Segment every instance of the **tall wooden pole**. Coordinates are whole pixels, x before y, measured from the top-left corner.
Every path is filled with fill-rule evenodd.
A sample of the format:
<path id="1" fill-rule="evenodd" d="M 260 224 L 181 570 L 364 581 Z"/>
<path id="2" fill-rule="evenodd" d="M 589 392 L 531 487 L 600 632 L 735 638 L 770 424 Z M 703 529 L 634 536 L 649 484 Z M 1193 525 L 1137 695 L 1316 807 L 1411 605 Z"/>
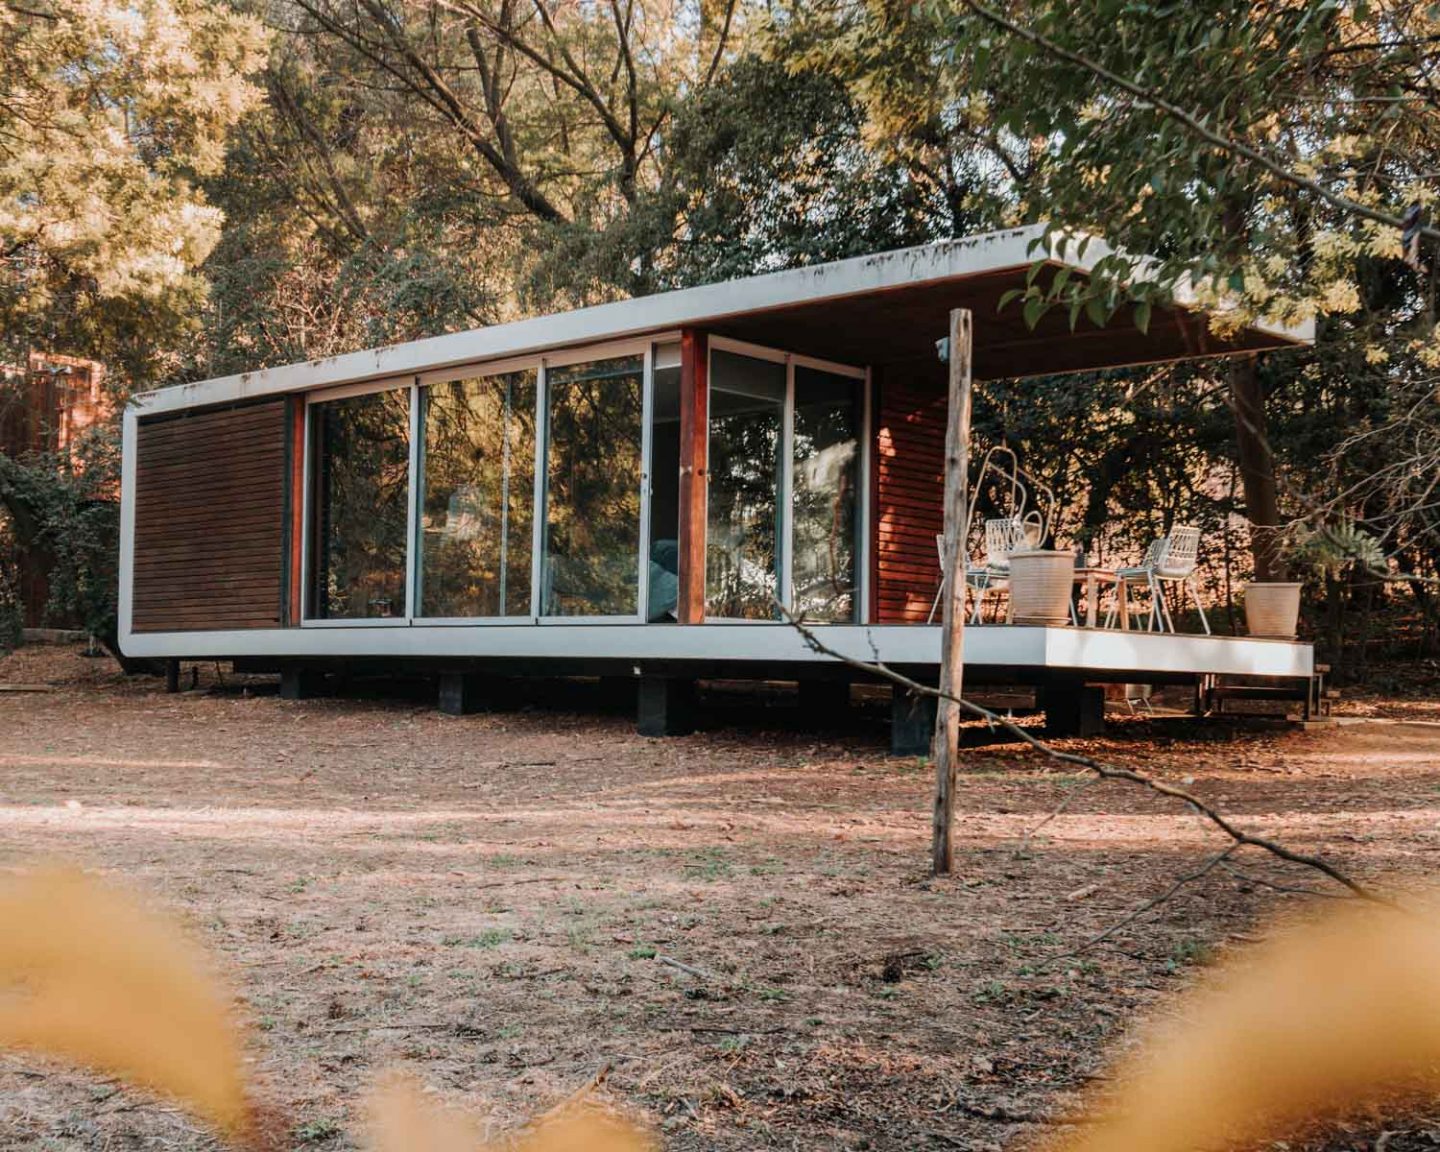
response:
<path id="1" fill-rule="evenodd" d="M 972 397 L 972 314 L 967 308 L 951 311 L 948 347 L 949 387 L 944 486 L 943 624 L 939 689 L 946 696 L 959 697 L 962 690 L 966 552 L 968 466 Z M 953 871 L 953 811 L 957 768 L 960 711 L 955 701 L 942 697 L 938 702 L 933 754 L 936 773 L 933 831 L 933 872 L 938 875 Z"/>

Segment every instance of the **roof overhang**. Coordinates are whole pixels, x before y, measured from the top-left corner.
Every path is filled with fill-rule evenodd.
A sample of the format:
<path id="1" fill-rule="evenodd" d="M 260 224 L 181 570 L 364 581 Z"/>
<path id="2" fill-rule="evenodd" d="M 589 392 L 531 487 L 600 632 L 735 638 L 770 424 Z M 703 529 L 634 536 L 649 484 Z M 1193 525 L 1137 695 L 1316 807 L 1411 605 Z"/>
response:
<path id="1" fill-rule="evenodd" d="M 169 411 L 424 372 L 693 327 L 822 359 L 861 365 L 937 364 L 935 342 L 947 335 L 949 310 L 967 306 L 974 313 L 974 374 L 981 379 L 1055 374 L 1181 359 L 1272 350 L 1312 341 L 1313 324 L 1287 328 L 1256 323 L 1223 340 L 1211 332 L 1206 313 L 1188 306 L 1155 307 L 1146 333 L 1139 331 L 1126 309 L 1101 328 L 1083 317 L 1072 331 L 1067 310 L 1052 307 L 1031 330 L 1017 305 L 999 307 L 1007 290 L 1025 286 L 1027 272 L 1038 259 L 1085 277 L 1111 249 L 1092 239 L 1080 256 L 1077 243 L 1055 244 L 1038 225 L 638 298 L 338 356 L 166 388 L 136 398 L 142 412 Z"/>

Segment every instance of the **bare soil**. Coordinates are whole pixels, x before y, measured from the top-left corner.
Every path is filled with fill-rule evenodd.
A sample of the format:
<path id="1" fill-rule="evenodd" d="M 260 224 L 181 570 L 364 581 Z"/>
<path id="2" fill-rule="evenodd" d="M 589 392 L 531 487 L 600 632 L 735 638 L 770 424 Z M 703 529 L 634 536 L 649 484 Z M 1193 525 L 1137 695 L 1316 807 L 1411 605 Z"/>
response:
<path id="1" fill-rule="evenodd" d="M 1090 784 L 1034 753 L 971 728 L 961 787 L 959 871 L 943 880 L 929 877 L 929 766 L 888 756 L 879 707 L 829 731 L 806 731 L 780 698 L 725 694 L 707 731 L 677 740 L 638 738 L 628 714 L 577 684 L 542 684 L 498 712 L 449 719 L 417 692 L 285 703 L 267 683 L 202 668 L 198 688 L 177 695 L 68 648 L 31 647 L 0 660 L 0 868 L 60 857 L 145 888 L 180 916 L 219 959 L 250 1027 L 260 1091 L 287 1116 L 295 1148 L 351 1148 L 364 1088 L 384 1069 L 402 1065 L 500 1131 L 560 1100 L 609 1066 L 604 1092 L 654 1127 L 667 1148 L 1016 1148 L 1031 1145 L 1097 1081 L 1136 1020 L 1168 1003 L 1209 958 L 1244 946 L 1321 879 L 1256 856 L 1242 857 L 1090 948 L 1084 946 L 1224 846 L 1194 816 L 1122 784 Z M 1105 740 L 1063 742 L 1188 783 L 1245 823 L 1384 886 L 1423 884 L 1440 849 L 1440 710 L 1427 701 L 1361 700 L 1338 727 L 1304 732 L 1256 723 L 1123 720 Z M 212 1140 L 175 1108 L 98 1078 L 12 1053 L 0 1056 L 0 1147 L 8 1149 L 208 1149 Z M 1385 1142 L 1391 1151 L 1431 1145 L 1424 1119 L 1408 1119 Z M 1372 1133 L 1328 1135 L 1332 1148 L 1369 1146 Z"/>

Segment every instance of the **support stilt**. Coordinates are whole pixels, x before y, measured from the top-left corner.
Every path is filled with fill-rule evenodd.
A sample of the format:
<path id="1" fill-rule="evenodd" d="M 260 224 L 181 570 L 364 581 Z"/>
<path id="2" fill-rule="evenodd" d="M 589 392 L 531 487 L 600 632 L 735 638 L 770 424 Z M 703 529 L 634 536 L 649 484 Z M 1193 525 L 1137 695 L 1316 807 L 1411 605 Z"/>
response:
<path id="1" fill-rule="evenodd" d="M 1078 681 L 1053 681 L 1042 686 L 1037 692 L 1037 704 L 1045 713 L 1044 733 L 1048 737 L 1080 736 L 1089 737 L 1102 735 L 1105 730 L 1103 688 L 1096 686 L 1088 686 Z"/>
<path id="2" fill-rule="evenodd" d="M 443 714 L 455 716 L 470 714 L 484 710 L 493 694 L 493 687 L 485 677 L 472 673 L 444 673 L 439 677 L 438 692 L 438 710 Z"/>
<path id="3" fill-rule="evenodd" d="M 659 676 L 641 676 L 638 684 L 637 731 L 644 736 L 679 736 L 694 732 L 696 713 L 696 686 L 694 680 Z"/>
<path id="4" fill-rule="evenodd" d="M 935 697 L 914 695 L 897 684 L 892 691 L 891 755 L 907 757 L 926 757 L 931 756 L 936 727 L 937 701 Z"/>
<path id="5" fill-rule="evenodd" d="M 280 694 L 282 699 L 296 701 L 315 697 L 323 694 L 324 684 L 324 675 L 312 670 L 294 667 L 281 669 Z"/>

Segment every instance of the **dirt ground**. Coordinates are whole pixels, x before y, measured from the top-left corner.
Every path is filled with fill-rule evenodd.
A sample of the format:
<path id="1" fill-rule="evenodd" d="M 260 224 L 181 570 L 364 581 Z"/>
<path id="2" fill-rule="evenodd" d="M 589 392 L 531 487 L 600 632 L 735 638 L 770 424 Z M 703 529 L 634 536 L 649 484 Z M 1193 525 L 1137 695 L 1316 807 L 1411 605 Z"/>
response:
<path id="1" fill-rule="evenodd" d="M 988 743 L 968 750 L 960 790 L 959 872 L 940 881 L 928 877 L 930 768 L 888 756 L 880 711 L 829 731 L 807 731 L 776 701 L 730 701 L 697 736 L 659 741 L 635 736 L 630 716 L 572 685 L 544 685 L 528 705 L 459 719 L 442 716 L 420 695 L 281 702 L 271 686 L 203 669 L 199 688 L 176 695 L 63 647 L 30 647 L 0 660 L 0 868 L 61 857 L 144 888 L 181 916 L 220 961 L 254 1034 L 255 1071 L 265 1097 L 288 1115 L 294 1147 L 329 1151 L 353 1146 L 362 1092 L 382 1070 L 401 1065 L 502 1132 L 610 1069 L 602 1091 L 654 1127 L 668 1149 L 1028 1147 L 1095 1082 L 1135 1021 L 1165 1006 L 1209 958 L 1252 943 L 1268 918 L 1305 898 L 1272 886 L 1316 887 L 1316 877 L 1245 856 L 1088 950 L 1076 950 L 1198 865 L 1218 842 L 1192 815 L 1119 784 L 1089 784 L 1016 745 Z M 1349 723 L 1308 733 L 1258 724 L 1125 720 L 1105 740 L 1063 742 L 1184 781 L 1253 828 L 1327 856 L 1377 885 L 1424 883 L 1440 850 L 1440 707 L 1367 700 L 1348 706 Z M 213 1141 L 175 1108 L 106 1081 L 14 1054 L 0 1056 L 0 1147 L 8 1149 L 201 1149 Z M 1426 1122 L 1408 1120 L 1389 1150 L 1432 1146 Z M 1369 1136 L 1341 1132 L 1326 1138 L 1332 1148 L 1370 1147 Z"/>

